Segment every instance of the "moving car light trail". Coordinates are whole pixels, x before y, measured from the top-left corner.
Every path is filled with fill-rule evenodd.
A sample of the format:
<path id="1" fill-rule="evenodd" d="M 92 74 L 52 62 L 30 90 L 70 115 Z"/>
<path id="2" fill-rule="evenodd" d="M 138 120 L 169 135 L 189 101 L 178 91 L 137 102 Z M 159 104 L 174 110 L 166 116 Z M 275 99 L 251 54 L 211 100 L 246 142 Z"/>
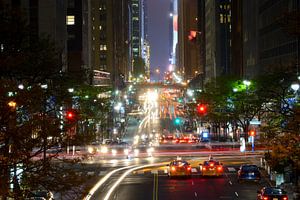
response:
<path id="1" fill-rule="evenodd" d="M 84 200 L 88 200 L 92 198 L 94 194 L 109 178 L 115 173 L 119 171 L 127 169 L 127 171 L 122 174 L 119 178 L 113 185 L 109 190 L 106 195 L 105 194 L 104 200 L 109 200 L 109 199 L 111 195 L 119 184 L 122 182 L 127 175 L 136 170 L 137 170 L 149 167 L 161 166 L 166 165 L 163 163 L 159 163 L 155 164 L 151 164 L 139 166 L 136 167 L 136 165 L 125 167 L 114 170 L 109 173 L 104 177 L 90 190 L 88 195 L 84 198 Z M 130 169 L 127 168 L 132 168 Z"/>

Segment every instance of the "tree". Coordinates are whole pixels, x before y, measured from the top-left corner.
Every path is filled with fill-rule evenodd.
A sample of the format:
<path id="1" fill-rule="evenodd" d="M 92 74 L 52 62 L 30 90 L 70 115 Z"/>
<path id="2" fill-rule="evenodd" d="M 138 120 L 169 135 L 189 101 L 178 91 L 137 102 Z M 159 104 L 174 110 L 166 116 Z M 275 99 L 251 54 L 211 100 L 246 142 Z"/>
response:
<path id="1" fill-rule="evenodd" d="M 108 94 L 107 96 L 101 97 L 101 94 L 106 94 L 111 93 L 111 88 L 107 87 L 107 88 L 91 86 L 87 85 L 81 85 L 76 87 L 73 96 L 73 103 L 75 107 L 78 112 L 78 119 L 79 132 L 80 134 L 76 136 L 75 141 L 79 144 L 83 142 L 88 143 L 100 138 L 98 137 L 107 137 L 107 135 L 105 136 L 108 126 L 109 114 L 111 106 L 110 104 L 111 100 Z M 96 133 L 97 127 L 99 128 L 98 133 Z"/>
<path id="2" fill-rule="evenodd" d="M 285 166 L 291 165 L 295 173 L 295 178 L 300 169 L 299 157 L 300 149 L 299 143 L 300 141 L 300 129 L 299 122 L 300 114 L 298 101 L 295 97 L 294 91 L 292 91 L 291 86 L 294 80 L 294 74 L 289 72 L 280 72 L 278 73 L 271 74 L 267 77 L 263 75 L 260 79 L 260 95 L 265 98 L 264 113 L 262 116 L 263 123 L 261 129 L 261 142 L 267 145 L 267 146 L 270 151 L 266 158 L 271 165 L 272 169 L 282 173 Z"/>
<path id="3" fill-rule="evenodd" d="M 5 200 L 9 197 L 17 199 L 23 199 L 28 190 L 42 187 L 49 190 L 61 191 L 76 187 L 82 180 L 77 180 L 72 170 L 66 171 L 63 167 L 59 167 L 52 163 L 53 159 L 58 159 L 57 154 L 51 154 L 47 153 L 51 148 L 61 143 L 65 136 L 65 130 L 60 128 L 62 121 L 58 114 L 64 111 L 59 109 L 68 101 L 66 94 L 67 90 L 63 90 L 64 76 L 60 73 L 61 67 L 58 55 L 52 42 L 47 38 L 32 38 L 20 11 L 4 10 L 1 6 L 0 11 L 0 42 L 1 46 L 0 57 L 0 166 L 0 197 Z M 14 186 L 14 190 L 9 189 L 12 183 Z M 71 161 L 64 160 L 66 165 Z M 63 172 L 64 177 L 60 176 Z"/>

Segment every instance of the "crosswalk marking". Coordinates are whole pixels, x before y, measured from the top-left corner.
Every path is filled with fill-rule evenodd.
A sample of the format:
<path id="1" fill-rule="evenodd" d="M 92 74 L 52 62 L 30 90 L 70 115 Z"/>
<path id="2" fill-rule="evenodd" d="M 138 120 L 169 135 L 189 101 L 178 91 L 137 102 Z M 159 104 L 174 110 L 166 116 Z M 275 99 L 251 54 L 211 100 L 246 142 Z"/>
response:
<path id="1" fill-rule="evenodd" d="M 96 173 L 92 171 L 93 172 L 87 172 L 88 177 L 89 176 L 92 176 Z"/>
<path id="2" fill-rule="evenodd" d="M 106 173 L 106 171 L 100 171 L 99 176 L 104 176 Z"/>
<path id="3" fill-rule="evenodd" d="M 228 171 L 231 172 L 235 172 L 236 170 L 236 169 L 232 167 L 228 167 Z"/>

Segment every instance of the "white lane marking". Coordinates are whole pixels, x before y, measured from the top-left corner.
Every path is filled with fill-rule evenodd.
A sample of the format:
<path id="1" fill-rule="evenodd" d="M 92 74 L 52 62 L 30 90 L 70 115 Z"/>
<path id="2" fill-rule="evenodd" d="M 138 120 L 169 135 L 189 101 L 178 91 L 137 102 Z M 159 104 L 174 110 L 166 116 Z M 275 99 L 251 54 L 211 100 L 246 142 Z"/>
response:
<path id="1" fill-rule="evenodd" d="M 239 196 L 237 192 L 235 192 L 235 195 L 238 197 Z"/>
<path id="2" fill-rule="evenodd" d="M 88 172 L 87 174 L 88 176 L 92 176 L 96 173 L 92 171 L 93 172 Z"/>
<path id="3" fill-rule="evenodd" d="M 197 197 L 197 193 L 195 191 L 194 195 L 195 193 L 195 197 Z"/>
<path id="4" fill-rule="evenodd" d="M 115 173 L 121 170 L 127 169 L 133 167 L 137 166 L 136 165 L 132 165 L 132 166 L 123 167 L 112 171 L 110 172 L 96 183 L 96 184 L 89 192 L 84 198 L 84 200 L 89 200 L 97 190 L 98 190 L 101 185 L 103 185 L 106 180 L 110 178 L 110 176 L 111 176 Z"/>
<path id="5" fill-rule="evenodd" d="M 196 168 L 192 168 L 191 171 L 192 172 L 194 173 L 198 171 L 197 170 Z"/>
<path id="6" fill-rule="evenodd" d="M 192 185 L 194 185 L 194 182 L 192 180 Z"/>
<path id="7" fill-rule="evenodd" d="M 108 172 L 104 171 L 100 171 L 99 176 L 102 176 L 106 174 Z"/>
<path id="8" fill-rule="evenodd" d="M 159 164 L 159 163 L 157 164 L 152 164 L 140 166 L 131 168 L 132 169 L 129 169 L 124 173 L 122 175 L 113 185 L 109 190 L 104 199 L 105 200 L 109 200 L 110 197 L 113 192 L 120 183 L 124 180 L 127 175 L 136 170 L 141 169 L 148 167 L 158 166 L 162 166 L 164 164 Z"/>
<path id="9" fill-rule="evenodd" d="M 236 169 L 232 167 L 228 167 L 228 171 L 231 172 L 235 172 L 236 170 Z"/>
<path id="10" fill-rule="evenodd" d="M 232 183 L 233 182 L 229 181 L 229 184 L 232 185 Z"/>

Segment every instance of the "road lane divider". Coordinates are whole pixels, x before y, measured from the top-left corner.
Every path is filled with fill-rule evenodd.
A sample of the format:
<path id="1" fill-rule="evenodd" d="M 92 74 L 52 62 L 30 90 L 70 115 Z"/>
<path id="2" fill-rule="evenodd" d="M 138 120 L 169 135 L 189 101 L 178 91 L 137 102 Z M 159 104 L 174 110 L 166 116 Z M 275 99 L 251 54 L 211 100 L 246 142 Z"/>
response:
<path id="1" fill-rule="evenodd" d="M 155 200 L 158 200 L 158 173 L 156 173 L 154 174 L 153 189 L 153 198 L 151 199 Z"/>

